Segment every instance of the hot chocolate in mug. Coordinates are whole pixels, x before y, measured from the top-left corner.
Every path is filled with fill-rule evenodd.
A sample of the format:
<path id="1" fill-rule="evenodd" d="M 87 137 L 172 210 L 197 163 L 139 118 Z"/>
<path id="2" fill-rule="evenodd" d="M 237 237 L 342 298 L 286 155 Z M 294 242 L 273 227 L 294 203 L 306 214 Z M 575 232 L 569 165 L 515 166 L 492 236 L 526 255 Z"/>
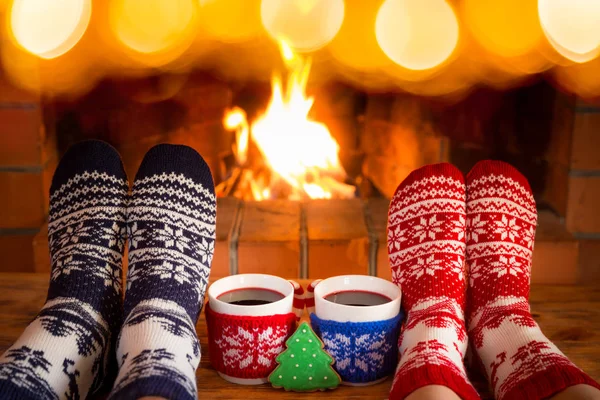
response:
<path id="1" fill-rule="evenodd" d="M 226 381 L 239 384 L 250 385 L 266 383 L 269 374 L 276 366 L 275 357 L 285 349 L 285 342 L 294 331 L 304 306 L 303 297 L 303 290 L 298 283 L 270 275 L 262 274 L 239 274 L 220 279 L 213 283 L 208 290 L 209 301 L 206 308 L 206 313 L 211 364 Z"/>
<path id="2" fill-rule="evenodd" d="M 345 275 L 312 282 L 308 288 L 306 302 L 307 310 L 310 314 L 312 327 L 324 343 L 325 350 L 329 352 L 335 360 L 334 366 L 345 385 L 369 385 L 377 383 L 393 373 L 398 361 L 398 339 L 401 317 L 400 309 L 401 291 L 396 285 L 389 281 L 372 276 L 354 275 Z"/>

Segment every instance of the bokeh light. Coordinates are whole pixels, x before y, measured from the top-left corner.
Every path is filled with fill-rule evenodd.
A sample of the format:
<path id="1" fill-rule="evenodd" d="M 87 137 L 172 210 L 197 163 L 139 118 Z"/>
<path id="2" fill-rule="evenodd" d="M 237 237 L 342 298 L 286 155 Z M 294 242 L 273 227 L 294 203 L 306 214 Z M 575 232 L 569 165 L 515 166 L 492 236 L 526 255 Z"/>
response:
<path id="1" fill-rule="evenodd" d="M 245 41 L 260 35 L 263 31 L 260 19 L 260 0 L 199 0 L 200 7 L 199 14 L 201 27 L 213 38 L 223 42 L 228 42 L 232 43 Z"/>
<path id="2" fill-rule="evenodd" d="M 190 45 L 195 36 L 194 27 L 197 15 L 197 9 L 199 5 L 196 0 L 112 0 L 110 4 L 109 16 L 111 29 L 120 42 L 135 52 L 146 55 L 149 62 L 155 58 L 163 62 L 176 57 Z"/>
<path id="3" fill-rule="evenodd" d="M 392 61 L 405 68 L 412 70 L 425 70 L 433 68 L 441 64 L 451 56 L 457 46 L 459 37 L 459 28 L 457 19 L 453 9 L 445 0 L 386 0 L 382 5 L 378 13 L 376 21 L 376 34 L 377 40 L 383 51 Z"/>
<path id="4" fill-rule="evenodd" d="M 391 63 L 391 61 L 383 52 L 377 41 L 375 34 L 375 22 L 377 13 L 383 1 L 384 0 L 370 0 L 368 1 L 355 1 L 349 4 L 346 10 L 343 23 L 339 32 L 328 46 L 328 49 L 337 60 L 352 68 L 363 71 L 371 71 Z"/>
<path id="5" fill-rule="evenodd" d="M 596 57 L 600 51 L 600 2 L 596 0 L 538 0 L 538 7 L 539 17 L 543 31 L 551 45 L 563 56 L 570 60 L 581 63 L 586 62 Z"/>
<path id="6" fill-rule="evenodd" d="M 89 23 L 91 14 L 91 0 L 15 0 L 10 11 L 10 29 L 13 37 L 19 46 L 31 53 L 46 59 L 56 58 L 70 50 L 82 37 Z"/>
<path id="7" fill-rule="evenodd" d="M 463 0 L 462 5 L 463 14 L 466 23 L 475 38 L 486 50 L 504 57 L 514 57 L 521 56 L 534 51 L 545 38 L 539 23 L 537 6 L 535 1 L 512 0 Z"/>
<path id="8" fill-rule="evenodd" d="M 344 19 L 345 5 L 343 0 L 261 0 L 261 18 L 263 25 L 271 37 L 277 40 L 284 40 L 296 50 L 302 52 L 313 51 L 321 48 L 331 41 L 338 32 Z"/>

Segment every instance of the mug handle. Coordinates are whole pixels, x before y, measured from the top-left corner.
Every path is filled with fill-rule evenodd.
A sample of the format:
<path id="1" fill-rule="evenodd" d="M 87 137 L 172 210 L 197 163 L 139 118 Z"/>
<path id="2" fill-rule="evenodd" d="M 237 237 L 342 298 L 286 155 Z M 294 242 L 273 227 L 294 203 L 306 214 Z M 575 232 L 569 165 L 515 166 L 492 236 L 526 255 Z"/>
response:
<path id="1" fill-rule="evenodd" d="M 313 281 L 308 285 L 306 294 L 305 299 L 305 303 L 307 310 L 308 315 L 309 315 L 315 311 L 314 290 L 318 283 L 319 283 L 323 280 L 322 279 L 318 279 Z"/>
<path id="2" fill-rule="evenodd" d="M 303 313 L 305 302 L 305 295 L 303 287 L 295 281 L 289 280 L 292 285 L 294 289 L 294 296 L 292 310 L 296 316 L 296 320 L 299 321 Z"/>

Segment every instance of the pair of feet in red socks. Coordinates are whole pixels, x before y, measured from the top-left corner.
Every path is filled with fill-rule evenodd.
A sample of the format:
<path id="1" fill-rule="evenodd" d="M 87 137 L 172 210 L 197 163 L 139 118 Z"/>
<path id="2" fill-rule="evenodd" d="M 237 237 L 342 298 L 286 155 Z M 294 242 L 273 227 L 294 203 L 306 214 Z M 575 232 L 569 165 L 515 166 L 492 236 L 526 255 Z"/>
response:
<path id="1" fill-rule="evenodd" d="M 469 343 L 478 365 L 483 368 L 496 399 L 537 399 L 549 397 L 575 384 L 586 384 L 600 388 L 598 384 L 566 358 L 555 345 L 546 338 L 530 314 L 528 302 L 532 254 L 537 218 L 535 202 L 526 178 L 508 164 L 495 161 L 484 161 L 477 164 L 465 179 L 457 168 L 449 164 L 429 165 L 413 172 L 400 184 L 391 203 L 388 220 L 388 249 L 393 280 L 402 288 L 402 305 L 408 315 L 400 339 L 400 360 L 392 387 L 390 399 L 402 399 L 417 389 L 429 385 L 444 385 L 464 399 L 475 399 L 480 397 L 467 378 L 463 361 Z"/>

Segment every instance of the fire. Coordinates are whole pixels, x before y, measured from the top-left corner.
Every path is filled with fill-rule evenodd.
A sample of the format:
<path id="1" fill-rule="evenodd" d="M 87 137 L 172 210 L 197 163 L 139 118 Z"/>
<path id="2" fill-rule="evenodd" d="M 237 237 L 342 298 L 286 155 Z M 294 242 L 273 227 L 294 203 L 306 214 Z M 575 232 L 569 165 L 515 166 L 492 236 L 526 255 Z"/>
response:
<path id="1" fill-rule="evenodd" d="M 249 136 L 249 128 L 246 117 L 246 112 L 238 107 L 235 107 L 227 113 L 223 122 L 225 127 L 229 130 L 236 130 L 236 142 L 233 149 L 234 153 L 239 164 L 242 165 L 246 164 L 247 159 Z"/>
<path id="2" fill-rule="evenodd" d="M 304 58 L 294 53 L 286 43 L 281 41 L 281 52 L 288 69 L 288 74 L 285 88 L 280 75 L 274 74 L 271 81 L 272 95 L 265 112 L 252 122 L 249 130 L 245 112 L 238 108 L 231 109 L 225 115 L 224 124 L 227 129 L 236 131 L 236 141 L 234 152 L 238 165 L 243 168 L 247 163 L 249 139 L 255 144 L 271 173 L 269 179 L 257 179 L 253 171 L 240 172 L 244 177 L 250 179 L 250 186 L 254 200 L 263 200 L 269 198 L 284 185 L 288 192 L 287 199 L 353 197 L 354 193 L 354 186 L 342 183 L 346 175 L 338 159 L 339 146 L 324 124 L 310 119 L 309 114 L 315 99 L 306 95 L 306 87 L 311 65 L 311 58 Z"/>

